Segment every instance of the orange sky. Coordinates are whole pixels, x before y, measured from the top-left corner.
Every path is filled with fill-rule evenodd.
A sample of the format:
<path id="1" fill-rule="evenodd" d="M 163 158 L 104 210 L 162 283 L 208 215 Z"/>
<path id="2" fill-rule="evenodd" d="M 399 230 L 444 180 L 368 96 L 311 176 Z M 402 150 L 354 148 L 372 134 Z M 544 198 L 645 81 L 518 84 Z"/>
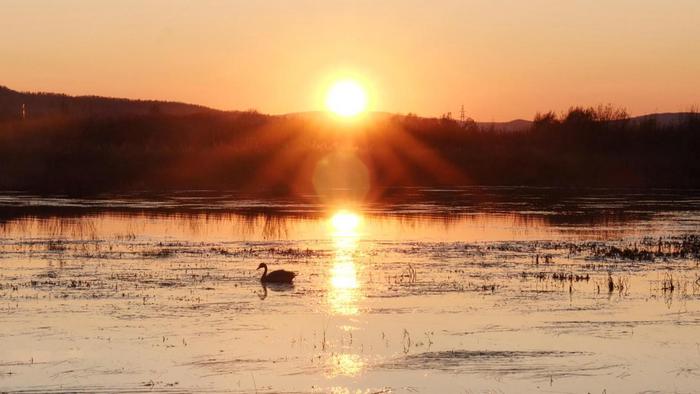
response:
<path id="1" fill-rule="evenodd" d="M 441 1 L 204 1 L 77 0 L 65 1 L 2 0 L 0 16 L 0 84 L 14 89 L 184 101 L 225 109 L 257 109 L 271 114 L 323 109 L 323 92 L 332 79 L 350 76 L 359 79 L 369 88 L 370 110 L 437 115 L 450 111 L 457 114 L 462 103 L 471 117 L 483 121 L 531 117 L 537 110 L 562 110 L 573 104 L 591 105 L 609 103 L 625 107 L 633 114 L 685 110 L 700 103 L 700 0 L 543 1 L 539 0 Z"/>

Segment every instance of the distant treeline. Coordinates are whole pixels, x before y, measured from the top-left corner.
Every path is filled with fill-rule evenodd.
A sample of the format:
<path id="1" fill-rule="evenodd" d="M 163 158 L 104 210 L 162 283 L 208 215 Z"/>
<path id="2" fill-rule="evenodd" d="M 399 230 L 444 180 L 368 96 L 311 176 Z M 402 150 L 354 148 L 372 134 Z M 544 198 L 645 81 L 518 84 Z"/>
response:
<path id="1" fill-rule="evenodd" d="M 146 100 L 137 100 L 92 96 L 80 96 L 76 97 L 63 94 L 49 93 L 31 93 L 15 91 L 0 85 L 0 121 L 23 119 L 36 119 L 50 117 L 113 117 L 129 115 L 150 114 L 159 114 L 184 115 L 205 112 L 214 110 L 202 106 L 173 102 Z"/>
<path id="2" fill-rule="evenodd" d="M 629 118 L 625 111 L 608 106 L 593 108 L 575 107 L 558 116 L 552 112 L 536 114 L 529 129 L 513 133 L 485 132 L 474 129 L 454 139 L 446 138 L 433 139 L 426 128 L 407 126 L 411 133 L 422 133 L 421 140 L 428 141 L 450 161 L 454 163 L 477 184 L 539 185 L 548 186 L 643 187 L 694 188 L 700 186 L 700 116 L 695 112 Z M 449 130 L 437 134 L 450 135 Z"/>
<path id="3" fill-rule="evenodd" d="M 345 187 L 366 176 L 371 195 L 376 197 L 397 186 L 508 185 L 583 187 L 651 187 L 700 188 L 700 116 L 693 112 L 677 115 L 674 122 L 660 122 L 652 116 L 630 119 L 625 112 L 609 107 L 573 108 L 561 116 L 550 113 L 538 114 L 528 128 L 521 131 L 502 131 L 482 128 L 471 122 L 463 123 L 450 118 L 423 118 L 411 115 L 372 114 L 357 120 L 341 120 L 322 113 L 272 116 L 251 112 L 234 113 L 210 111 L 176 115 L 157 111 L 115 116 L 53 116 L 26 120 L 13 119 L 0 122 L 0 189 L 75 194 L 137 190 L 201 189 L 283 193 L 303 196 L 315 193 L 314 180 L 322 163 L 333 186 Z"/>

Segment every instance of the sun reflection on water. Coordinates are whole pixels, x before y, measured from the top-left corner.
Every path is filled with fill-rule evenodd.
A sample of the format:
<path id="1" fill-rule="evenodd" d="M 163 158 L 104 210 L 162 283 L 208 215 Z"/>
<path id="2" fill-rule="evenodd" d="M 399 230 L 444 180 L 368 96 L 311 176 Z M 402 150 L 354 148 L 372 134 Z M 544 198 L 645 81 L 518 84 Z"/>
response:
<path id="1" fill-rule="evenodd" d="M 356 238 L 358 234 L 357 232 L 362 221 L 360 216 L 356 213 L 346 210 L 338 210 L 330 219 L 330 223 L 333 230 L 333 234 L 334 238 L 338 238 L 349 237 Z"/>
<path id="2" fill-rule="evenodd" d="M 357 354 L 340 353 L 332 355 L 327 361 L 329 369 L 328 372 L 329 377 L 342 376 L 354 377 L 360 374 L 364 367 L 364 362 L 361 357 Z"/>
<path id="3" fill-rule="evenodd" d="M 358 278 L 358 266 L 355 261 L 358 244 L 359 230 L 362 220 L 361 216 L 356 213 L 346 210 L 339 210 L 329 220 L 335 253 L 333 264 L 330 268 L 330 279 L 328 297 L 328 302 L 332 313 L 340 315 L 354 315 L 359 312 L 357 304 L 361 294 L 361 288 Z"/>
<path id="4" fill-rule="evenodd" d="M 350 259 L 335 260 L 336 261 L 331 270 L 331 284 L 334 289 L 357 289 L 358 287 L 356 268 L 354 262 Z"/>

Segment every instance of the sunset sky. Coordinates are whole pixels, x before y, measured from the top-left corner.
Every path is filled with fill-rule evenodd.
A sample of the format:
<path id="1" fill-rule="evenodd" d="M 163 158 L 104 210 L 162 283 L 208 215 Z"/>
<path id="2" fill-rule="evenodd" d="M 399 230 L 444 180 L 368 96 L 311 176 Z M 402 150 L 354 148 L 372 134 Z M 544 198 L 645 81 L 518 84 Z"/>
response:
<path id="1" fill-rule="evenodd" d="M 463 103 L 469 116 L 483 121 L 531 118 L 536 111 L 563 110 L 574 104 L 591 105 L 610 103 L 627 108 L 631 114 L 685 110 L 700 103 L 700 0 L 651 1 L 637 0 L 611 1 L 455 1 L 124 1 L 49 1 L 3 0 L 0 6 L 0 84 L 21 91 L 41 91 L 183 101 L 224 109 L 253 109 L 274 114 L 323 109 L 325 92 L 333 81 L 345 77 L 359 81 L 367 91 L 369 110 L 436 116 L 449 111 L 456 115 Z"/>

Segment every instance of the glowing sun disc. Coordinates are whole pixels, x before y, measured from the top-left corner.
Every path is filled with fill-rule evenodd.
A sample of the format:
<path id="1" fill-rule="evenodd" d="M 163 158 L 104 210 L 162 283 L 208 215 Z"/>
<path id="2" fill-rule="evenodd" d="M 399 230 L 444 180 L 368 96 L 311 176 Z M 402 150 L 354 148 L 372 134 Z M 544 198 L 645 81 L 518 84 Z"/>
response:
<path id="1" fill-rule="evenodd" d="M 364 111 L 367 104 L 367 99 L 365 91 L 357 82 L 350 80 L 345 80 L 334 83 L 328 92 L 326 99 L 326 107 L 332 112 L 338 115 L 346 117 L 354 116 Z"/>

